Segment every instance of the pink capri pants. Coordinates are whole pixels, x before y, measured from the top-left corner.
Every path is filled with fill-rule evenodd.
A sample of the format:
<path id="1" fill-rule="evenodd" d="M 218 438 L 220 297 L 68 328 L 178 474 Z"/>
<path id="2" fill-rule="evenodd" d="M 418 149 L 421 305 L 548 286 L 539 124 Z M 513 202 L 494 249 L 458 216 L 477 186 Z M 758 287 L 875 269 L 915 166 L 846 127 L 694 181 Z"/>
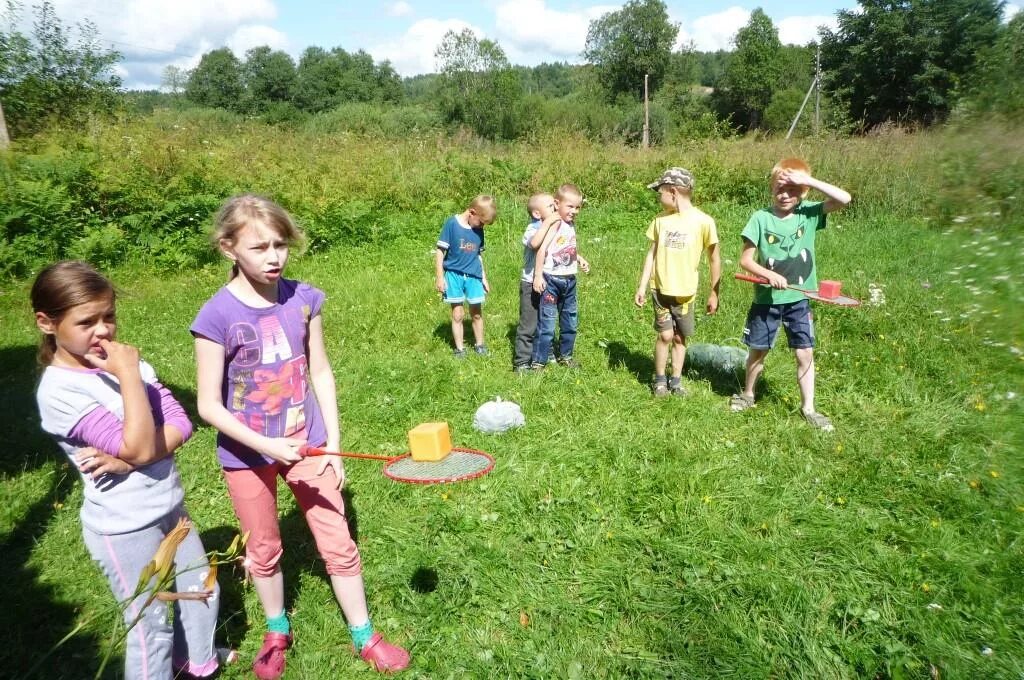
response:
<path id="1" fill-rule="evenodd" d="M 321 475 L 315 474 L 321 461 L 314 458 L 308 458 L 289 466 L 277 463 L 255 468 L 237 469 L 225 469 L 224 474 L 234 509 L 240 523 L 241 531 L 250 533 L 246 548 L 247 565 L 251 574 L 258 577 L 268 577 L 277 573 L 280 559 L 283 553 L 278 519 L 277 500 L 277 476 L 281 475 L 291 489 L 303 512 L 329 575 L 350 576 L 361 574 L 361 561 L 357 546 L 351 537 L 344 512 L 344 503 L 334 474 L 328 469 Z"/>

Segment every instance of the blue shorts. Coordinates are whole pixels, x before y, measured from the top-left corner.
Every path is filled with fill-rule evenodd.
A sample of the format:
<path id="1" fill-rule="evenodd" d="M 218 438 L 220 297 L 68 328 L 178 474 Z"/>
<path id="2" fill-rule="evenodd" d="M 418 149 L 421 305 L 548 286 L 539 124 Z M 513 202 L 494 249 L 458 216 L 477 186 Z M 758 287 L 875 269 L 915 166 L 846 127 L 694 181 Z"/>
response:
<path id="1" fill-rule="evenodd" d="M 466 302 L 472 305 L 480 304 L 484 302 L 486 294 L 481 279 L 453 271 L 445 271 L 446 291 L 443 298 L 446 303 L 455 304 Z"/>
<path id="2" fill-rule="evenodd" d="M 784 327 L 790 348 L 795 349 L 813 348 L 815 344 L 813 317 L 809 302 L 805 299 L 797 302 L 773 305 L 769 304 L 753 304 L 748 313 L 742 339 L 743 343 L 753 349 L 766 350 L 772 348 L 780 323 Z"/>

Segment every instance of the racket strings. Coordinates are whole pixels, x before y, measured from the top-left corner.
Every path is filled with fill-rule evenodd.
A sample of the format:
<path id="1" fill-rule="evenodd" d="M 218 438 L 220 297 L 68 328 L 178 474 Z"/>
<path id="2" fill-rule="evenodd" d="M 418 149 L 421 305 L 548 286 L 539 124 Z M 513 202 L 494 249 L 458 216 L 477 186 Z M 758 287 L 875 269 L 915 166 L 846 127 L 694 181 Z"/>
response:
<path id="1" fill-rule="evenodd" d="M 453 450 L 450 454 L 440 461 L 417 462 L 410 457 L 404 457 L 387 464 L 384 469 L 387 476 L 397 480 L 422 481 L 453 481 L 483 474 L 493 466 L 494 461 L 484 453 L 467 450 Z"/>

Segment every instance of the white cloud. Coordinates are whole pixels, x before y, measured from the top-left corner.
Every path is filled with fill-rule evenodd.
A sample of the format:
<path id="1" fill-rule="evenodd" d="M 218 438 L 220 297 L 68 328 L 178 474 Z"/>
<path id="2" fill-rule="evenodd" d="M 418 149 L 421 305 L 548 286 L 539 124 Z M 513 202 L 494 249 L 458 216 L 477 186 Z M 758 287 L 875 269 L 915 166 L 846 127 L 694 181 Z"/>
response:
<path id="1" fill-rule="evenodd" d="M 400 1 L 389 4 L 386 8 L 387 14 L 392 17 L 403 17 L 412 15 L 414 11 L 413 7 L 407 2 L 403 0 L 398 0 Z"/>
<path id="2" fill-rule="evenodd" d="M 213 3 L 208 0 L 176 0 L 171 7 L 166 0 L 53 0 L 54 12 L 66 26 L 71 27 L 86 20 L 91 21 L 98 29 L 101 45 L 117 50 L 124 57 L 114 72 L 121 76 L 126 88 L 158 88 L 162 71 L 168 64 L 190 69 L 195 66 L 204 52 L 227 45 L 237 52 L 259 44 L 281 47 L 286 43 L 284 36 L 267 25 L 277 18 L 277 9 L 273 0 L 223 0 Z"/>
<path id="3" fill-rule="evenodd" d="M 548 8 L 544 0 L 517 0 L 499 3 L 495 12 L 495 23 L 498 41 L 506 51 L 514 63 L 521 63 L 521 59 L 511 58 L 515 55 L 537 63 L 541 60 L 536 59 L 538 51 L 561 60 L 575 60 L 584 49 L 590 22 L 609 12 L 616 11 L 620 7 L 613 5 L 597 5 L 573 11 L 561 11 Z"/>
<path id="4" fill-rule="evenodd" d="M 686 47 L 692 42 L 696 49 L 701 51 L 730 50 L 734 49 L 733 41 L 737 32 L 749 22 L 751 12 L 739 6 L 733 6 L 718 13 L 702 16 L 690 21 L 670 14 L 670 19 L 680 25 L 680 31 L 676 43 L 676 49 Z M 784 44 L 805 45 L 809 42 L 817 39 L 817 27 L 824 25 L 834 30 L 837 26 L 835 15 L 807 15 L 786 17 L 781 19 L 771 18 L 778 31 L 780 40 Z"/>
<path id="5" fill-rule="evenodd" d="M 737 31 L 749 22 L 751 12 L 739 6 L 732 6 L 721 12 L 697 18 L 692 23 L 688 31 L 689 38 L 693 41 L 697 49 L 703 51 L 712 51 L 733 48 L 733 39 Z"/>
<path id="6" fill-rule="evenodd" d="M 424 19 L 415 22 L 406 32 L 394 40 L 369 47 L 367 51 L 378 61 L 388 60 L 400 75 L 405 76 L 437 72 L 434 54 L 444 35 L 450 30 L 458 32 L 468 28 L 479 38 L 484 37 L 484 32 L 479 28 L 461 20 L 455 19 L 440 20 L 436 19 Z"/>
<path id="7" fill-rule="evenodd" d="M 1022 10 L 1021 6 L 1012 3 L 1008 3 L 1004 6 L 1003 15 L 1003 20 L 1008 22 L 1010 20 L 1019 12 Z"/>
<path id="8" fill-rule="evenodd" d="M 226 44 L 240 59 L 244 58 L 245 52 L 251 48 L 265 45 L 276 50 L 284 50 L 290 45 L 287 36 L 274 28 L 263 25 L 245 25 L 237 29 L 225 40 Z"/>
<path id="9" fill-rule="evenodd" d="M 775 22 L 779 32 L 780 41 L 784 44 L 805 45 L 810 42 L 818 40 L 818 27 L 823 25 L 834 31 L 838 28 L 838 23 L 835 16 L 821 15 L 799 16 L 788 17 Z"/>

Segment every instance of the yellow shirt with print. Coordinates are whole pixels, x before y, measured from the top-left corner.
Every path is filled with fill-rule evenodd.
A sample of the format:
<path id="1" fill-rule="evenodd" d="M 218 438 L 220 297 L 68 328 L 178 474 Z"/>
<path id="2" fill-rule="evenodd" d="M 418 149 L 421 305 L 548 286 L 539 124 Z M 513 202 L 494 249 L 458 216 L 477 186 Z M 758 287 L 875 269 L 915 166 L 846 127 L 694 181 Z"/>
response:
<path id="1" fill-rule="evenodd" d="M 680 303 L 686 303 L 694 297 L 698 289 L 698 268 L 702 252 L 712 245 L 719 242 L 716 226 L 713 218 L 697 208 L 691 207 L 684 212 L 664 214 L 655 218 L 649 226 L 646 235 L 649 240 L 655 243 L 654 287 L 661 295 L 677 297 Z"/>

